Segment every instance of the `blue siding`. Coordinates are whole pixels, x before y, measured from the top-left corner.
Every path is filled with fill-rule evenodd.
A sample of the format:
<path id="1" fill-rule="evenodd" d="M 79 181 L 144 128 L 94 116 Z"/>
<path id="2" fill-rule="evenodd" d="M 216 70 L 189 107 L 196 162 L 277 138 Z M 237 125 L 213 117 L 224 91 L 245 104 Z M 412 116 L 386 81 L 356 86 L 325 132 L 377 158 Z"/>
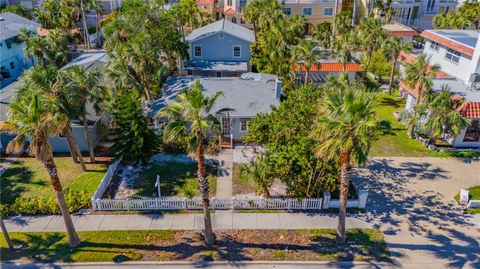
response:
<path id="1" fill-rule="evenodd" d="M 250 47 L 250 43 L 246 41 L 230 35 L 225 33 L 223 39 L 219 38 L 219 34 L 217 33 L 199 40 L 195 41 L 190 44 L 190 60 L 220 61 L 234 61 L 249 62 L 251 58 Z M 233 46 L 238 44 L 241 48 L 241 57 L 237 58 L 233 56 Z M 202 47 L 202 57 L 194 57 L 194 46 L 199 45 Z"/>
<path id="2" fill-rule="evenodd" d="M 69 152 L 69 148 L 67 139 L 63 137 L 54 136 L 49 138 L 49 143 L 52 147 L 53 152 L 62 153 Z M 88 152 L 88 146 L 87 141 L 85 136 L 85 132 L 83 127 L 73 127 L 72 130 L 75 138 L 79 147 L 81 152 Z M 94 149 L 98 143 L 96 128 L 96 124 L 95 127 L 89 127 L 93 145 Z"/>
<path id="3" fill-rule="evenodd" d="M 10 39 L 1 41 L 0 44 L 0 66 L 3 72 L 8 71 L 11 76 L 0 81 L 0 89 L 8 85 L 14 81 L 22 74 L 24 70 L 30 68 L 32 65 L 32 59 L 27 58 L 24 52 L 24 46 L 23 42 L 14 41 L 15 37 Z M 7 45 L 7 41 L 10 47 L 10 49 Z"/>

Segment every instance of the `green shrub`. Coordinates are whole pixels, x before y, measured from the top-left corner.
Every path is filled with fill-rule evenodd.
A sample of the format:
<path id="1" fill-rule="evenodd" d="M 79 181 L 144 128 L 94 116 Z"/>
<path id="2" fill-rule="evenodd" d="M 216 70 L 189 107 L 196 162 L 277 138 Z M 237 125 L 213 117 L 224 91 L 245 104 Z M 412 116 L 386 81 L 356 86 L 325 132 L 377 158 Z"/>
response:
<path id="1" fill-rule="evenodd" d="M 35 215 L 56 214 L 60 214 L 59 208 L 57 202 L 55 198 L 51 196 L 50 197 L 36 196 L 38 197 L 22 198 L 24 197 L 17 198 L 13 204 L 9 205 L 0 205 L 0 213 L 2 216 L 18 214 L 19 215 Z M 88 192 L 84 190 L 79 191 L 67 189 L 64 190 L 65 199 L 67 203 L 68 209 L 70 213 L 74 212 L 82 208 L 90 206 L 90 198 Z"/>

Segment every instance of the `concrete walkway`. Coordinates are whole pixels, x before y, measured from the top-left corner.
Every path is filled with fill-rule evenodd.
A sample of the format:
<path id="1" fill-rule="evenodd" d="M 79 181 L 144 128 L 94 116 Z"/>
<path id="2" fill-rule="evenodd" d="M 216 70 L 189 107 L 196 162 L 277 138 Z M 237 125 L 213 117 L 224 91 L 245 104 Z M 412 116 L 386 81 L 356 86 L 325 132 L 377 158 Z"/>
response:
<path id="1" fill-rule="evenodd" d="M 203 214 L 152 214 L 144 215 L 132 214 L 130 215 L 91 215 L 73 216 L 74 223 L 77 230 L 82 231 L 112 230 L 203 230 Z M 231 229 L 299 229 L 336 228 L 337 222 L 336 214 L 279 213 L 243 213 L 221 212 L 212 214 L 213 225 L 214 229 L 226 230 Z M 12 217 L 5 220 L 6 225 L 8 230 L 12 232 L 32 232 L 65 231 L 63 220 L 61 216 L 33 216 L 31 217 Z M 357 217 L 349 217 L 347 220 L 347 227 L 352 228 L 371 228 L 372 224 Z"/>
<path id="2" fill-rule="evenodd" d="M 217 188 L 215 197 L 222 198 L 232 198 L 233 188 L 233 179 L 232 175 L 233 167 L 233 151 L 230 149 L 225 149 L 220 152 L 218 156 L 213 157 L 220 162 L 220 166 L 218 170 L 217 181 Z"/>

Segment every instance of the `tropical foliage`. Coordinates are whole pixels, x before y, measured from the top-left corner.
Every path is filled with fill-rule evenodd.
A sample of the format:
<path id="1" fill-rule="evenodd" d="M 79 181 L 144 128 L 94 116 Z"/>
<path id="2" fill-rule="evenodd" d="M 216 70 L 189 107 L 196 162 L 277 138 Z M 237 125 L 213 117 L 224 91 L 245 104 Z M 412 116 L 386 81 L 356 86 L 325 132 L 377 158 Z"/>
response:
<path id="1" fill-rule="evenodd" d="M 372 143 L 375 139 L 377 131 L 377 122 L 375 114 L 375 109 L 377 102 L 375 96 L 355 87 L 345 85 L 342 87 L 335 87 L 328 92 L 322 99 L 316 116 L 313 121 L 313 129 L 311 137 L 317 142 L 315 146 L 315 154 L 319 159 L 337 161 L 340 167 L 340 200 L 339 217 L 337 229 L 337 244 L 344 244 L 346 239 L 345 232 L 346 206 L 350 181 L 350 175 L 349 170 L 352 163 L 363 165 L 367 160 L 368 153 Z"/>
<path id="2" fill-rule="evenodd" d="M 107 65 L 109 78 L 116 87 L 127 89 L 135 89 L 144 94 L 145 99 L 151 100 L 158 94 L 164 77 L 172 70 L 176 68 L 177 57 L 187 57 L 186 45 L 181 40 L 181 36 L 176 26 L 176 20 L 172 12 L 155 5 L 150 5 L 147 1 L 137 0 L 125 1 L 123 8 L 116 13 L 104 27 L 105 41 L 105 48 L 109 57 Z"/>
<path id="3" fill-rule="evenodd" d="M 457 9 L 453 12 L 446 13 L 441 13 L 437 15 L 433 18 L 433 23 L 435 28 L 440 29 L 480 29 L 480 3 L 477 1 L 467 1 Z"/>
<path id="4" fill-rule="evenodd" d="M 34 14 L 34 10 L 32 9 L 27 8 L 19 4 L 11 4 L 4 7 L 0 8 L 0 13 L 10 12 L 15 14 L 26 18 L 31 20 L 32 19 L 33 19 Z"/>
<path id="5" fill-rule="evenodd" d="M 205 232 L 204 237 L 206 245 L 212 245 L 215 240 L 213 232 L 209 206 L 210 205 L 209 188 L 209 183 L 206 176 L 205 159 L 205 148 L 208 141 L 220 134 L 220 124 L 216 117 L 231 110 L 228 108 L 222 108 L 216 111 L 212 111 L 218 98 L 223 94 L 219 92 L 210 97 L 204 96 L 198 79 L 194 84 L 192 88 L 182 93 L 177 96 L 178 101 L 163 108 L 158 112 L 156 116 L 165 121 L 163 125 L 163 140 L 168 143 L 174 141 L 179 142 L 185 145 L 188 152 L 194 155 L 197 161 L 197 166 L 199 185 L 203 205 L 204 215 L 204 224 Z"/>
<path id="6" fill-rule="evenodd" d="M 270 167 L 265 171 L 273 171 L 257 177 L 256 181 L 264 186 L 268 186 L 273 179 L 277 178 L 287 186 L 287 194 L 296 197 L 319 197 L 325 191 L 335 190 L 337 177 L 337 166 L 335 161 L 325 162 L 316 158 L 314 154 L 315 140 L 309 136 L 315 117 L 315 108 L 322 95 L 322 91 L 309 87 L 301 87 L 289 91 L 281 105 L 270 114 L 257 116 L 249 122 L 249 130 L 243 141 L 257 143 L 266 148 L 270 154 L 263 156 L 258 166 Z"/>
<path id="7" fill-rule="evenodd" d="M 372 56 L 374 50 L 379 48 L 382 42 L 385 37 L 385 33 L 383 29 L 381 20 L 373 17 L 366 17 L 368 18 L 363 18 L 358 29 L 360 30 L 358 34 L 361 42 L 362 48 L 366 53 L 365 55 L 367 60 L 364 66 L 362 75 L 362 79 L 364 79 L 368 70 Z"/>
<path id="8" fill-rule="evenodd" d="M 387 58 L 392 62 L 390 76 L 388 92 L 391 94 L 393 86 L 394 79 L 396 71 L 396 67 L 398 60 L 399 55 L 402 51 L 409 52 L 413 49 L 413 44 L 411 41 L 407 42 L 402 42 L 402 37 L 388 37 L 382 45 L 382 50 Z"/>
<path id="9" fill-rule="evenodd" d="M 112 113 L 114 126 L 113 133 L 115 137 L 115 142 L 112 148 L 112 150 L 117 157 L 122 156 L 123 160 L 127 162 L 132 162 L 141 161 L 145 162 L 158 150 L 159 140 L 153 130 L 148 127 L 147 119 L 144 115 L 139 100 L 139 94 L 134 91 L 122 91 L 115 102 L 114 109 Z"/>

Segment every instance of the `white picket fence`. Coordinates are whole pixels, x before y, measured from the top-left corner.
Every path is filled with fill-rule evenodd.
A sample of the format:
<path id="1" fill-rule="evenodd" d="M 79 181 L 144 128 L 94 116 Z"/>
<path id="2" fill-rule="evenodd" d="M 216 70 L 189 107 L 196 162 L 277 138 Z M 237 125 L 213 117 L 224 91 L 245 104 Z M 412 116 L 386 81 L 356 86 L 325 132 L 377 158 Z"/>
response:
<path id="1" fill-rule="evenodd" d="M 121 161 L 121 158 L 114 162 L 110 165 L 102 180 L 97 188 L 96 192 L 93 195 L 91 199 L 93 200 L 101 198 L 105 192 L 113 176 L 118 168 L 119 165 Z"/>
<path id="2" fill-rule="evenodd" d="M 107 211 L 126 210 L 169 210 L 192 209 L 202 209 L 202 201 L 198 199 L 167 198 L 155 198 L 133 199 L 92 199 L 92 206 L 93 210 Z M 322 198 L 306 198 L 302 199 L 288 198 L 280 198 L 264 199 L 260 198 L 248 199 L 230 199 L 212 198 L 210 201 L 210 209 L 263 209 L 298 210 L 318 210 L 322 209 Z"/>

